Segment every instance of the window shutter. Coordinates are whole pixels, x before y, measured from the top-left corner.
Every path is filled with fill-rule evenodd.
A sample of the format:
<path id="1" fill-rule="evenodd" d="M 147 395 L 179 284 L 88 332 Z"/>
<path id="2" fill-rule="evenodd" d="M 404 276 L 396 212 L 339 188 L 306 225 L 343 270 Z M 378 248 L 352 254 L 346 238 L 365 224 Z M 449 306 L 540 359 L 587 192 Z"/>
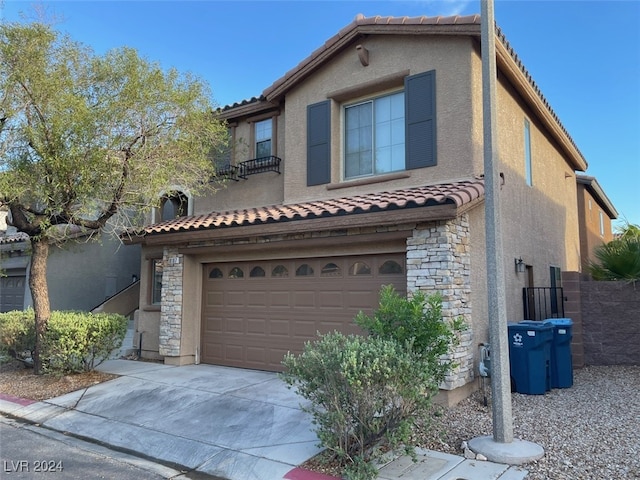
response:
<path id="1" fill-rule="evenodd" d="M 406 163 L 406 169 L 413 169 L 437 165 L 436 152 L 436 125 L 435 70 L 430 71 L 406 77 L 405 81 Z"/>
<path id="2" fill-rule="evenodd" d="M 307 186 L 319 185 L 329 183 L 331 175 L 330 168 L 330 99 L 322 102 L 307 106 Z"/>

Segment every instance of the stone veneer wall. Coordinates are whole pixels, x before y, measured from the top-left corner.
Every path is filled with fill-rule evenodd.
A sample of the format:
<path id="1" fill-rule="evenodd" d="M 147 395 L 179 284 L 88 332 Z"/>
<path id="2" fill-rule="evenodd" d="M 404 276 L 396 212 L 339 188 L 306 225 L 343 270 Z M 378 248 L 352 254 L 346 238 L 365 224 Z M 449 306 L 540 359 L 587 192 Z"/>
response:
<path id="1" fill-rule="evenodd" d="M 452 350 L 448 357 L 458 365 L 445 379 L 441 388 L 445 390 L 451 390 L 465 385 L 474 379 L 474 351 L 472 347 L 471 308 L 470 233 L 468 216 L 465 214 L 453 220 L 431 223 L 417 226 L 412 236 L 407 239 L 407 292 L 424 291 L 427 295 L 437 293 L 442 296 L 442 304 L 443 320 L 450 322 L 461 317 L 469 328 L 459 334 L 460 344 Z"/>
<path id="2" fill-rule="evenodd" d="M 163 267 L 162 282 L 160 328 L 159 331 L 159 354 L 163 356 L 179 356 L 182 328 L 182 302 L 183 296 L 182 292 L 183 284 L 183 255 L 178 253 L 176 249 L 165 248 L 163 252 Z"/>

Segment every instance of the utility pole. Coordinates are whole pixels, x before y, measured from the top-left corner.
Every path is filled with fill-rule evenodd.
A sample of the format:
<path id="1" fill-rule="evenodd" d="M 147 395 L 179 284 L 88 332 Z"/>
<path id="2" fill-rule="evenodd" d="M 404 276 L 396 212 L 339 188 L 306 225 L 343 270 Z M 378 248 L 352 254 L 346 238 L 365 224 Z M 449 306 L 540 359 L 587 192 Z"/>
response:
<path id="1" fill-rule="evenodd" d="M 506 312 L 504 256 L 502 241 L 500 193 L 501 185 L 501 172 L 497 133 L 496 111 L 497 97 L 497 77 L 495 35 L 495 21 L 493 0 L 481 0 L 481 40 L 483 96 L 483 117 L 486 257 L 487 288 L 488 292 L 489 336 L 491 351 L 491 375 L 493 430 L 493 437 L 478 437 L 469 441 L 469 448 L 476 453 L 482 453 L 488 460 L 509 464 L 521 464 L 540 458 L 544 455 L 544 450 L 537 444 L 520 440 L 514 441 L 513 432 L 508 333 Z"/>
<path id="2" fill-rule="evenodd" d="M 481 0 L 481 38 L 482 60 L 484 163 L 485 198 L 486 266 L 488 297 L 489 331 L 489 340 L 491 348 L 491 378 L 492 396 L 493 434 L 495 442 L 508 443 L 513 440 L 512 412 L 507 327 L 501 217 L 500 188 L 500 162 L 497 137 L 496 118 L 497 91 L 496 86 L 497 76 L 495 40 L 495 25 L 493 0 Z"/>

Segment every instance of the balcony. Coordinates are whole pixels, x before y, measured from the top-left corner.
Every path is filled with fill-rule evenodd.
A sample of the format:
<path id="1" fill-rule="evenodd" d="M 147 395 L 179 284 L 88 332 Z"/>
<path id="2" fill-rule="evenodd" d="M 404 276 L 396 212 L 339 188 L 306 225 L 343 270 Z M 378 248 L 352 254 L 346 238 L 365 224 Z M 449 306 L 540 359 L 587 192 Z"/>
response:
<path id="1" fill-rule="evenodd" d="M 280 166 L 282 159 L 275 156 L 268 156 L 240 162 L 238 165 L 233 165 L 227 164 L 216 169 L 216 175 L 222 177 L 236 181 L 239 181 L 240 178 L 245 180 L 251 175 L 269 172 L 275 172 L 280 174 Z"/>

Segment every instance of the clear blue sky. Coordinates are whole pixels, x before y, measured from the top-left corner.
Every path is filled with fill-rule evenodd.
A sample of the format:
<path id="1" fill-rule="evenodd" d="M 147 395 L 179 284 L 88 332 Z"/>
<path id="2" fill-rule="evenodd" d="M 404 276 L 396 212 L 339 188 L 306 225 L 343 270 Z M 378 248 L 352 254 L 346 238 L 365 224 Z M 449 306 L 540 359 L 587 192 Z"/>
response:
<path id="1" fill-rule="evenodd" d="M 129 46 L 137 49 L 141 55 L 164 66 L 196 74 L 212 86 L 215 104 L 225 105 L 256 96 L 354 19 L 356 14 L 391 16 L 447 15 L 480 13 L 480 1 L 445 0 L 347 1 L 316 0 L 280 1 L 56 1 L 0 0 L 3 19 L 10 21 L 21 20 L 20 11 L 26 14 L 26 20 L 35 20 L 34 5 L 43 6 L 48 19 L 57 17 L 56 27 L 101 53 L 113 47 Z M 495 13 L 498 24 L 589 163 L 587 174 L 596 177 L 622 218 L 640 225 L 640 1 L 531 1 L 495 0 Z"/>

